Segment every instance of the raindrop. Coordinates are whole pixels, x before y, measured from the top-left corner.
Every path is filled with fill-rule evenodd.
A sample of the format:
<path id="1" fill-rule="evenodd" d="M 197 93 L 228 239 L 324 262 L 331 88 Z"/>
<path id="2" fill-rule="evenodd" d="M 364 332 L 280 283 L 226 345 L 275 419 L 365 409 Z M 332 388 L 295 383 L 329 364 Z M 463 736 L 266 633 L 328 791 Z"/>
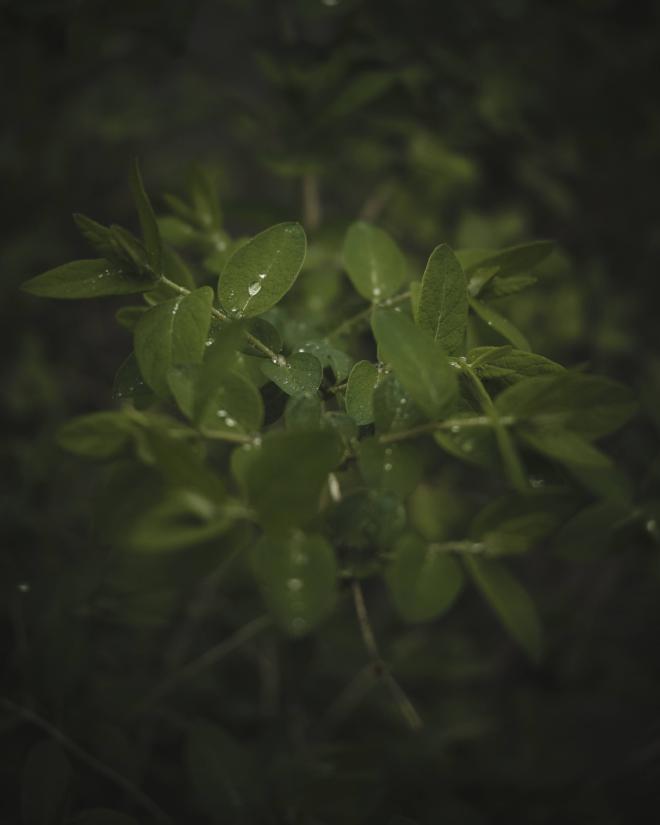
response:
<path id="1" fill-rule="evenodd" d="M 385 471 L 388 472 L 392 470 L 392 464 L 388 462 L 389 463 L 385 463 L 384 468 Z"/>
<path id="2" fill-rule="evenodd" d="M 381 288 L 377 286 L 374 286 L 372 290 L 373 297 L 376 298 L 380 297 L 380 296 L 382 292 Z"/>
<path id="3" fill-rule="evenodd" d="M 217 417 L 222 418 L 226 418 L 228 414 L 226 410 L 222 409 L 221 409 L 216 412 Z"/>
<path id="4" fill-rule="evenodd" d="M 233 418 L 229 417 L 228 416 L 225 420 L 226 425 L 231 428 L 235 427 L 236 426 L 236 422 Z"/>
<path id="5" fill-rule="evenodd" d="M 206 340 L 205 345 L 206 347 L 210 347 L 213 343 L 214 342 L 212 338 L 210 338 Z"/>
<path id="6" fill-rule="evenodd" d="M 258 276 L 259 279 L 263 281 L 267 277 L 267 273 L 259 273 Z"/>
<path id="7" fill-rule="evenodd" d="M 545 484 L 545 480 L 539 477 L 530 476 L 528 480 L 531 487 L 535 489 L 542 488 Z"/>
<path id="8" fill-rule="evenodd" d="M 248 292 L 251 297 L 256 296 L 260 291 L 262 285 L 260 281 L 255 281 L 248 286 Z"/>
<path id="9" fill-rule="evenodd" d="M 22 593 L 26 593 L 30 591 L 31 587 L 29 583 L 25 582 L 20 582 L 17 586 L 18 591 Z"/>
<path id="10" fill-rule="evenodd" d="M 303 586 L 302 580 L 298 578 L 292 578 L 287 581 L 287 588 L 293 592 L 297 592 L 301 590 Z"/>
<path id="11" fill-rule="evenodd" d="M 657 521 L 654 519 L 649 519 L 646 523 L 645 525 L 646 529 L 649 533 L 655 533 L 657 530 Z"/>
<path id="12" fill-rule="evenodd" d="M 450 432 L 455 433 L 453 434 L 460 432 L 460 428 L 461 429 L 459 425 L 452 425 L 450 429 Z"/>
<path id="13" fill-rule="evenodd" d="M 275 361 L 273 362 L 275 363 L 279 366 L 283 367 L 288 366 L 287 363 L 286 358 L 282 355 L 278 355 Z"/>

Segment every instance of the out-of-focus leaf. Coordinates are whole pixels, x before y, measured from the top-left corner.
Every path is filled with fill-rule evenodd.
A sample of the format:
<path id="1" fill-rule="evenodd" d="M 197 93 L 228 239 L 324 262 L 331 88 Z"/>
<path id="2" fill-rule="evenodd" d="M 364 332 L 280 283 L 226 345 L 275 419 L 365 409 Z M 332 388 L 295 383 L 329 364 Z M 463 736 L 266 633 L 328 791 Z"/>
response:
<path id="1" fill-rule="evenodd" d="M 531 349 L 529 343 L 524 335 L 506 318 L 490 306 L 475 298 L 469 297 L 469 304 L 475 313 L 491 328 L 501 335 L 519 350 L 528 351 Z"/>
<path id="2" fill-rule="evenodd" d="M 394 240 L 383 230 L 362 221 L 350 225 L 345 238 L 343 248 L 343 257 L 346 270 L 355 288 L 361 296 L 370 301 L 380 301 L 393 295 L 405 279 L 406 267 L 403 255 Z"/>
<path id="3" fill-rule="evenodd" d="M 424 466 L 423 455 L 417 446 L 406 442 L 387 444 L 382 444 L 375 438 L 362 439 L 359 446 L 358 461 L 361 473 L 368 486 L 390 492 L 403 498 L 411 492 L 417 485 L 422 475 Z"/>
<path id="4" fill-rule="evenodd" d="M 24 825 L 57 825 L 64 819 L 69 788 L 73 773 L 69 760 L 61 747 L 51 740 L 45 739 L 36 744 L 29 752 L 23 768 L 21 787 L 21 812 Z"/>
<path id="5" fill-rule="evenodd" d="M 60 428 L 57 438 L 59 445 L 67 451 L 86 457 L 102 459 L 113 457 L 123 450 L 128 444 L 131 438 L 133 428 L 131 422 L 123 413 L 108 411 L 93 413 L 75 418 L 67 422 Z"/>

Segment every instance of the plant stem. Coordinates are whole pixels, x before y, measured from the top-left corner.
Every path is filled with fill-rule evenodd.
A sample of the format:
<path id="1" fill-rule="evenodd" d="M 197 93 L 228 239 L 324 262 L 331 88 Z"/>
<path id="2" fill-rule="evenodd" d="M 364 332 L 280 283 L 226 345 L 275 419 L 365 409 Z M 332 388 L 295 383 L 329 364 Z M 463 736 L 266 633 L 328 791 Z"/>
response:
<path id="1" fill-rule="evenodd" d="M 474 417 L 447 419 L 443 421 L 429 422 L 407 430 L 396 432 L 387 433 L 379 437 L 379 442 L 384 444 L 396 442 L 413 438 L 431 433 L 437 430 L 452 430 L 456 428 L 475 428 L 492 427 L 494 426 L 492 418 L 485 416 L 476 416 Z M 509 426 L 515 423 L 516 419 L 510 415 L 499 419 L 500 424 L 504 426 Z"/>
<path id="2" fill-rule="evenodd" d="M 302 184 L 303 220 L 305 227 L 311 231 L 317 230 L 321 224 L 322 216 L 322 212 L 320 196 L 318 175 L 312 172 L 308 172 L 303 175 Z"/>
<path id="3" fill-rule="evenodd" d="M 405 719 L 413 730 L 418 731 L 423 727 L 423 723 L 417 711 L 405 692 L 396 680 L 382 658 L 370 622 L 361 586 L 358 580 L 352 579 L 351 587 L 357 618 L 365 648 L 371 660 L 371 668 L 374 675 L 383 679 Z"/>
<path id="4" fill-rule="evenodd" d="M 282 357 L 260 341 L 257 337 L 246 331 L 245 336 L 246 340 L 257 350 L 272 360 L 275 361 Z M 178 293 L 185 296 L 191 294 L 191 290 L 176 283 L 162 275 L 161 282 Z M 217 319 L 223 322 L 230 322 L 232 319 L 219 309 L 212 307 L 211 314 Z"/>
<path id="5" fill-rule="evenodd" d="M 95 772 L 102 776 L 120 788 L 157 821 L 169 825 L 173 825 L 173 820 L 147 795 L 136 786 L 126 777 L 99 760 L 80 746 L 52 724 L 32 711 L 17 704 L 5 697 L 0 697 L 0 705 L 9 712 L 17 715 L 27 722 L 42 730 Z"/>

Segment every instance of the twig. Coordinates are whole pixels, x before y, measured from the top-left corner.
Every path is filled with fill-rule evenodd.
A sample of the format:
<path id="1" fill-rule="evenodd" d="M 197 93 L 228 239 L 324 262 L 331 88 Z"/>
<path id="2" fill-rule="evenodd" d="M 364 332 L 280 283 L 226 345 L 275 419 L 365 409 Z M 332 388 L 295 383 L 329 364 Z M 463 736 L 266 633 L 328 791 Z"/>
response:
<path id="1" fill-rule="evenodd" d="M 405 719 L 413 730 L 418 731 L 423 727 L 423 723 L 416 709 L 403 689 L 396 680 L 382 658 L 372 629 L 365 603 L 362 589 L 359 581 L 353 579 L 351 586 L 356 613 L 366 651 L 371 659 L 371 669 L 375 677 L 383 679 Z"/>
<path id="2" fill-rule="evenodd" d="M 322 216 L 322 210 L 320 196 L 318 175 L 312 172 L 308 172 L 303 175 L 302 184 L 303 222 L 306 228 L 312 231 L 317 230 L 321 224 Z"/>
<path id="3" fill-rule="evenodd" d="M 119 787 L 157 821 L 169 825 L 173 825 L 173 820 L 147 795 L 136 786 L 127 778 L 86 751 L 57 728 L 34 712 L 15 703 L 2 695 L 0 699 L 0 705 L 6 710 L 19 716 L 25 721 L 37 727 L 46 733 L 91 769 Z"/>

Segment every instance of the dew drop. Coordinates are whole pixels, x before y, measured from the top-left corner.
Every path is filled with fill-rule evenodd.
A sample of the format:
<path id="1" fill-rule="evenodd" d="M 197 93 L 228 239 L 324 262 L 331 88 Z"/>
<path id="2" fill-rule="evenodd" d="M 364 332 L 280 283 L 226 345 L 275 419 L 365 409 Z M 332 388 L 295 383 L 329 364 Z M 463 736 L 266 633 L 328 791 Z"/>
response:
<path id="1" fill-rule="evenodd" d="M 374 286 L 372 290 L 373 297 L 376 298 L 380 297 L 380 296 L 382 292 L 381 288 L 377 286 Z"/>
<path id="2" fill-rule="evenodd" d="M 384 468 L 385 471 L 388 472 L 392 470 L 392 464 L 388 462 L 389 463 L 385 463 Z"/>
<path id="3" fill-rule="evenodd" d="M 650 519 L 646 522 L 645 527 L 648 532 L 652 534 L 656 533 L 658 525 L 656 519 Z"/>
<path id="4" fill-rule="evenodd" d="M 449 431 L 455 434 L 461 431 L 459 430 L 461 429 L 459 425 L 452 425 Z"/>
<path id="5" fill-rule="evenodd" d="M 225 422 L 228 427 L 232 428 L 236 426 L 236 422 L 234 419 L 230 417 L 226 417 Z"/>
<path id="6" fill-rule="evenodd" d="M 297 578 L 292 578 L 287 581 L 287 587 L 290 591 L 294 592 L 298 592 L 303 588 L 303 583 L 301 579 Z"/>
<path id="7" fill-rule="evenodd" d="M 260 281 L 255 281 L 248 286 L 248 292 L 251 297 L 256 296 L 260 291 L 262 285 Z"/>
<path id="8" fill-rule="evenodd" d="M 22 593 L 26 593 L 30 591 L 31 587 L 29 583 L 26 582 L 22 582 L 17 585 L 17 590 Z"/>
<path id="9" fill-rule="evenodd" d="M 222 409 L 221 409 L 216 412 L 217 417 L 222 418 L 226 418 L 228 414 L 226 410 Z"/>
<path id="10" fill-rule="evenodd" d="M 539 477 L 530 476 L 528 480 L 531 487 L 535 489 L 542 488 L 545 484 L 545 480 Z"/>
<path id="11" fill-rule="evenodd" d="M 205 345 L 206 347 L 210 347 L 214 342 L 212 338 L 210 338 L 206 340 Z"/>
<path id="12" fill-rule="evenodd" d="M 263 281 L 267 277 L 267 273 L 266 273 L 263 272 L 258 274 L 258 278 Z"/>
<path id="13" fill-rule="evenodd" d="M 288 366 L 286 359 L 283 355 L 278 355 L 274 362 L 275 363 L 279 366 L 282 367 Z"/>

